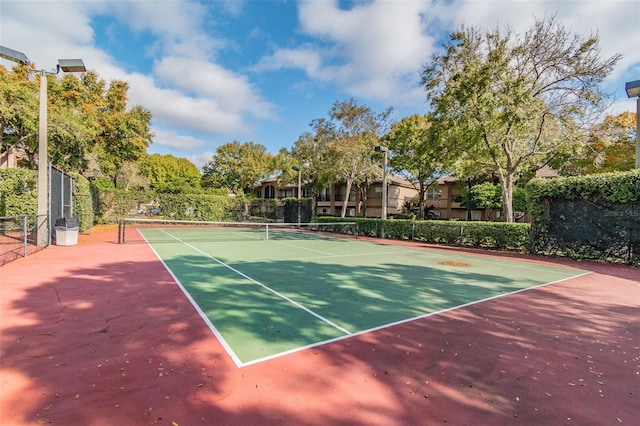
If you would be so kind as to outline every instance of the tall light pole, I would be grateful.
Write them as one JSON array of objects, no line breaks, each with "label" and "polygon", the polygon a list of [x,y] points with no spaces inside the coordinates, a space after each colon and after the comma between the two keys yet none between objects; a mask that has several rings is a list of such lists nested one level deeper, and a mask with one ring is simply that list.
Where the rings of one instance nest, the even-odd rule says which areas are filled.
[{"label": "tall light pole", "polygon": [[382,204],[381,219],[387,219],[387,172],[388,152],[388,148],[384,146],[376,146],[375,149],[376,152],[384,152],[383,167],[382,190]]},{"label": "tall light pole", "polygon": [[[50,238],[50,228],[48,207],[49,203],[48,171],[49,167],[48,162],[48,139],[47,128],[48,120],[47,115],[48,109],[47,74],[57,74],[61,70],[65,72],[85,72],[86,69],[83,63],[82,59],[59,59],[57,67],[55,72],[48,72],[44,69],[39,70],[40,76],[39,121],[38,132],[38,185],[37,208],[37,244],[40,246],[45,246],[49,244]],[[29,66],[31,62],[25,54],[0,45],[0,57],[18,63]]]},{"label": "tall light pole", "polygon": [[298,207],[297,212],[297,221],[299,226],[301,222],[301,209],[300,205],[301,201],[301,168],[298,166],[293,166],[292,168],[293,170],[298,172],[298,180],[297,197],[298,201],[297,203]]},{"label": "tall light pole", "polygon": [[636,147],[635,168],[640,170],[640,80],[634,80],[636,81],[627,82],[625,85],[625,89],[628,97],[630,98],[637,97],[636,104]]}]

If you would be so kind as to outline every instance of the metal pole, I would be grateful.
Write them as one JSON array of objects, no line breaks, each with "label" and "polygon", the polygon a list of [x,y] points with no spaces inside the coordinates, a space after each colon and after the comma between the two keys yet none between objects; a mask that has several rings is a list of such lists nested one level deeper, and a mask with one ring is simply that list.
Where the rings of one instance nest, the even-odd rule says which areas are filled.
[{"label": "metal pole", "polygon": [[46,72],[43,68],[41,72],[39,108],[39,133],[38,156],[39,160],[38,165],[38,183],[37,206],[37,221],[38,225],[37,232],[37,242],[38,246],[45,246],[49,244],[48,202],[48,164],[47,117],[47,83]]},{"label": "metal pole", "polygon": [[387,171],[388,151],[385,149],[384,153],[383,170],[382,194],[382,211],[381,218],[386,221],[387,217]]},{"label": "metal pole", "polygon": [[636,169],[640,169],[640,97],[637,98],[636,113],[636,148],[635,167]]},{"label": "metal pole", "polygon": [[301,221],[301,205],[300,207],[301,201],[301,168],[299,168],[298,173],[298,201],[297,205],[298,205],[297,217],[298,221],[298,225],[300,225]]},{"label": "metal pole", "polygon": [[27,257],[28,253],[28,215],[25,214],[23,217],[23,224],[22,226],[24,250],[24,257]]}]

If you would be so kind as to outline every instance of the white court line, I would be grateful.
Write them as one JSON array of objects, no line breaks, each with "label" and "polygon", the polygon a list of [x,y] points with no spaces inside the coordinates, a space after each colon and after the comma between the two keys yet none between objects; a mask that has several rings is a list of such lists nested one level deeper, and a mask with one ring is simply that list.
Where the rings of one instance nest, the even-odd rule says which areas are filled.
[{"label": "white court line", "polygon": [[240,271],[188,243],[163,230],[164,233],[216,262],[221,265],[229,269],[244,278],[258,285],[266,290],[290,303],[322,321],[347,335],[351,335],[352,333],[339,325],[326,318],[288,297],[271,288]]},{"label": "white court line", "polygon": [[[299,261],[314,260],[334,258],[360,257],[367,256],[386,256],[404,253],[407,251],[393,251],[391,252],[374,252],[364,253],[342,254],[330,254],[323,256],[297,257],[293,258],[289,258],[286,260],[293,261]],[[263,260],[257,260],[255,261],[239,261],[233,262],[230,264],[238,264],[257,263]],[[301,248],[303,247],[298,247],[291,245],[292,247],[297,248]]]},{"label": "white court line", "polygon": [[296,245],[294,244],[285,243],[278,241],[273,241],[278,244],[282,245],[299,249],[311,251],[327,255],[329,257],[339,257],[340,255],[333,254],[333,253],[315,249],[305,247]]},{"label": "white court line", "polygon": [[189,293],[178,278],[169,267],[155,249],[152,244],[151,245],[142,232],[138,228],[138,232],[147,243],[148,245],[172,277],[197,312],[221,344],[238,368],[242,367],[243,363],[235,353],[231,347],[226,341],[223,336],[212,323],[208,317]]},{"label": "white court line", "polygon": [[515,259],[489,260],[480,256],[469,255],[454,253],[451,254],[429,249],[421,250],[410,248],[387,252],[379,253],[348,254],[344,255],[340,255],[290,244],[278,242],[278,244],[311,251],[318,252],[328,256],[308,257],[297,258],[292,260],[310,260],[328,258],[335,258],[365,256],[390,255],[408,253],[414,253],[419,255],[436,256],[441,253],[445,256],[457,257],[459,259],[463,259],[468,261],[493,265],[501,265],[505,262],[509,262],[509,265],[515,268],[543,272],[548,272],[554,274],[563,274],[562,267],[549,266],[550,270],[543,265],[536,267],[521,260]]}]

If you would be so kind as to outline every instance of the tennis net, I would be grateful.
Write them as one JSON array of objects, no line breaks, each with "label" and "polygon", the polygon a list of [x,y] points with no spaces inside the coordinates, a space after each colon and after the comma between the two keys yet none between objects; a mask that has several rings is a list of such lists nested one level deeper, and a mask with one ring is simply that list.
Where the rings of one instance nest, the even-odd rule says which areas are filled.
[{"label": "tennis net", "polygon": [[254,222],[220,222],[154,219],[125,218],[118,220],[118,242],[122,244],[126,243],[145,242],[154,243],[159,242],[176,243],[174,242],[241,241],[309,239],[344,238],[357,238],[358,230],[356,222],[321,223],[276,223]]}]

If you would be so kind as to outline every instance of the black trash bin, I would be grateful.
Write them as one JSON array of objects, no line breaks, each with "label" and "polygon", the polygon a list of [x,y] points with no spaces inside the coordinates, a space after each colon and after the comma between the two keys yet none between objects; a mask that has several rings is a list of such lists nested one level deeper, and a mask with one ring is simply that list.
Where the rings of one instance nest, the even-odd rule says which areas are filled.
[{"label": "black trash bin", "polygon": [[55,237],[56,245],[65,246],[77,245],[78,239],[79,224],[77,218],[58,218],[55,223]]}]

